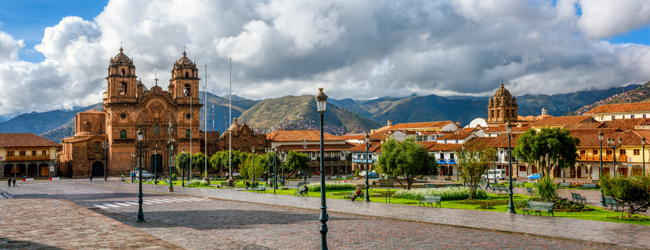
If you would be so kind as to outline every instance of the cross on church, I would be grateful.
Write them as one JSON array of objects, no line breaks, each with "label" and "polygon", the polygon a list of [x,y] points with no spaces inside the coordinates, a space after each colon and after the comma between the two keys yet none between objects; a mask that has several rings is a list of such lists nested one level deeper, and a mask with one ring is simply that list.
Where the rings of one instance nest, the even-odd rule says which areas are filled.
[{"label": "cross on church", "polygon": [[186,50],[186,46],[184,44],[184,48],[183,46],[184,49],[184,53]]},{"label": "cross on church", "polygon": [[157,72],[155,72],[155,76],[154,81],[155,79],[155,84],[157,87],[157,81],[159,80],[156,75],[157,75]]},{"label": "cross on church", "polygon": [[120,42],[121,48],[123,43],[121,40]]}]

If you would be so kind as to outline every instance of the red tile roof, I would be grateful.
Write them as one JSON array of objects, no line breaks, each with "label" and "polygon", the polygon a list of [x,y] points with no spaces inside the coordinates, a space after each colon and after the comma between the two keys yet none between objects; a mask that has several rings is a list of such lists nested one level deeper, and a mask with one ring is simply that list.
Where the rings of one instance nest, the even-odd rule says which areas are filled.
[{"label": "red tile roof", "polygon": [[[300,152],[307,151],[309,152],[320,151],[320,145],[308,144],[306,149],[301,145],[281,145],[277,146],[279,152],[280,151],[286,152],[293,151]],[[349,150],[357,146],[359,144],[346,143],[344,144],[324,144],[324,151],[336,151]]]},{"label": "red tile roof", "polygon": [[[320,141],[320,131],[314,130],[279,130],[271,133],[267,134],[267,140],[278,142],[291,142],[293,141],[298,142],[302,142],[304,138],[308,141]],[[345,139],[326,133],[324,133],[324,141],[345,141]]]},{"label": "red tile roof", "polygon": [[[604,132],[603,141],[603,148],[607,147],[607,138],[614,138],[618,145],[618,138],[622,138],[622,145],[641,145],[641,136],[638,131],[621,131],[614,129],[599,129]],[[572,137],[578,138],[580,141],[579,147],[600,147],[598,135],[599,130],[572,130],[570,132]]]},{"label": "red tile roof", "polygon": [[461,133],[455,134],[447,134],[440,137],[436,140],[464,140],[471,136],[473,134],[469,133]]},{"label": "red tile roof", "polygon": [[341,136],[340,137],[347,140],[352,140],[354,139],[359,140],[363,140],[366,134],[356,133],[358,134],[345,134]]},{"label": "red tile roof", "polygon": [[585,114],[590,114],[613,113],[618,113],[633,112],[646,111],[650,111],[650,102],[640,102],[636,103],[613,104],[606,105],[602,105],[595,108],[584,113]]},{"label": "red tile roof", "polygon": [[464,143],[465,149],[466,150],[480,150],[486,148],[484,147],[489,147],[489,146],[496,137],[476,137]]},{"label": "red tile roof", "polygon": [[[505,125],[497,125],[499,126],[490,127],[485,130],[484,133],[504,133],[507,131]],[[512,132],[524,132],[531,128],[530,127],[528,124],[524,124],[520,127],[513,125],[511,128]]]},{"label": "red tile roof", "polygon": [[597,122],[590,116],[566,116],[564,117],[549,117],[531,124],[531,126],[536,126],[557,125],[561,125],[576,124],[588,122]]},{"label": "red tile roof", "polygon": [[0,147],[53,147],[60,146],[60,144],[51,141],[31,133],[0,133]]},{"label": "red tile roof", "polygon": [[428,152],[449,151],[458,151],[462,149],[462,145],[464,144],[448,144],[436,143],[436,144],[428,148]]},{"label": "red tile roof", "polygon": [[635,126],[638,125],[642,125],[647,123],[650,119],[640,118],[638,119],[618,119],[610,121],[607,121],[603,122],[601,128],[619,129],[622,130],[634,130]]},{"label": "red tile roof", "polygon": [[390,126],[385,126],[377,130],[401,129],[416,129],[437,128],[441,128],[450,123],[454,123],[451,121],[437,121],[435,122],[430,122],[408,123],[401,123]]}]

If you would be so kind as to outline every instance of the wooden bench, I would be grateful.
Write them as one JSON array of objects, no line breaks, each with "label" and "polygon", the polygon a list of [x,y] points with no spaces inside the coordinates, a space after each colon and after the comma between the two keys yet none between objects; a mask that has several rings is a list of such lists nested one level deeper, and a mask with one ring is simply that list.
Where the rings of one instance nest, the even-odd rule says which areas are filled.
[{"label": "wooden bench", "polygon": [[253,190],[255,192],[265,192],[266,188],[264,185],[259,185],[256,187],[254,187],[250,190]]},{"label": "wooden bench", "polygon": [[572,196],[572,200],[577,203],[584,204],[582,205],[586,205],[587,200],[586,197],[584,197],[577,193],[571,193]]},{"label": "wooden bench", "polygon": [[379,185],[380,183],[380,188],[384,187],[382,188],[392,187],[390,188],[394,187],[394,183],[381,183],[380,181]]},{"label": "wooden bench", "polygon": [[424,187],[427,188],[436,188],[438,187],[434,184],[424,184]]},{"label": "wooden bench", "polygon": [[605,197],[605,199],[606,209],[608,205],[610,208],[616,210],[614,211],[619,211],[620,204],[618,204],[618,203],[614,198],[610,197]]},{"label": "wooden bench", "polygon": [[534,191],[532,187],[527,187],[527,195],[532,196],[534,196]]},{"label": "wooden bench", "polygon": [[554,215],[553,213],[554,209],[554,202],[533,201],[528,201],[527,205],[523,209],[524,212],[527,216],[529,213],[529,211],[533,211],[541,216],[543,211],[547,211],[547,217],[551,215],[555,216]]},{"label": "wooden bench", "polygon": [[595,189],[597,188],[597,184],[583,184],[582,187],[582,189]]},{"label": "wooden bench", "polygon": [[444,181],[452,181],[452,179],[450,178],[444,178]]},{"label": "wooden bench", "polygon": [[493,193],[497,191],[499,191],[499,193],[501,193],[505,191],[507,191],[507,187],[503,186],[495,185],[496,186],[492,186],[492,189]]},{"label": "wooden bench", "polygon": [[558,186],[560,188],[570,188],[570,183],[559,183]]},{"label": "wooden bench", "polygon": [[519,186],[523,187],[524,186],[524,182],[513,182],[513,186]]},{"label": "wooden bench", "polygon": [[419,201],[419,206],[425,205],[426,206],[432,205],[431,206],[441,207],[441,196],[435,196],[425,195],[422,200]]}]

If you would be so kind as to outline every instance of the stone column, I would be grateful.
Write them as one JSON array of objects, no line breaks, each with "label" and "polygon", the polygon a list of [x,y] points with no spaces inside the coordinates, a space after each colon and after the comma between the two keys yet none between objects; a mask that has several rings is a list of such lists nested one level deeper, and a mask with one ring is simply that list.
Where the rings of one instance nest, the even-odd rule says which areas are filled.
[{"label": "stone column", "polygon": [[4,173],[5,163],[0,163],[0,175],[1,173],[4,178]]}]

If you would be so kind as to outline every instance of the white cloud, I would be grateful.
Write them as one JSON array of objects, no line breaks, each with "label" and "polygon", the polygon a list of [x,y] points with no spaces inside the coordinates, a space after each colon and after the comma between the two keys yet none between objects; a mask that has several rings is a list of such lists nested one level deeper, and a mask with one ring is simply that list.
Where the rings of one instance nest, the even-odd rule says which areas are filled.
[{"label": "white cloud", "polygon": [[[154,69],[163,83],[169,76],[173,62],[179,59],[185,45],[190,59],[209,67],[209,82],[219,94],[227,93],[228,57],[233,57],[233,92],[253,99],[315,93],[317,87],[325,87],[328,95],[335,99],[422,94],[454,95],[459,94],[479,95],[494,92],[503,77],[513,94],[540,93],[561,93],[591,88],[605,88],[630,83],[643,83],[650,80],[650,46],[612,44],[600,40],[650,23],[647,1],[631,1],[613,6],[604,1],[559,0],[554,6],[551,0],[531,1],[504,0],[417,0],[408,2],[380,0],[342,1],[299,1],[277,0],[218,1],[202,0],[142,1],[112,0],[94,20],[84,20],[78,17],[63,17],[57,25],[46,29],[41,43],[33,49],[45,55],[46,61],[39,63],[21,62],[17,54],[24,46],[22,41],[0,30],[0,113],[40,111],[98,103],[106,86],[105,75],[109,59],[117,54],[122,40],[125,53],[135,60],[138,75],[146,85],[153,86]],[[575,3],[582,7],[582,17],[576,15]]]}]

